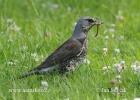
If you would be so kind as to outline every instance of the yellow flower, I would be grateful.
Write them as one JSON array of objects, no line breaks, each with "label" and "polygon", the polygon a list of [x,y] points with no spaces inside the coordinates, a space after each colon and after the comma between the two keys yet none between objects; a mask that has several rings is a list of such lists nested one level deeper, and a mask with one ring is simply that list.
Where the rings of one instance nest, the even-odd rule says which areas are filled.
[{"label": "yellow flower", "polygon": [[124,27],[123,26],[122,22],[121,24],[120,22],[118,26],[120,27],[118,28],[120,28]]}]

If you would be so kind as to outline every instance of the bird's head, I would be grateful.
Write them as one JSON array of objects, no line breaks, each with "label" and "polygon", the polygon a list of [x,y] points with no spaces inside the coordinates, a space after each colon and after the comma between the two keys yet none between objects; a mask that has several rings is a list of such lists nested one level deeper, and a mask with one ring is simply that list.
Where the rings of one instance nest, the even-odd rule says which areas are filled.
[{"label": "bird's head", "polygon": [[[93,18],[88,16],[86,16],[79,19],[75,27],[75,26],[74,33],[73,33],[74,36],[78,36],[79,35],[80,36],[82,34],[84,35],[84,34],[87,34],[88,32],[92,28],[92,26],[97,25],[98,28],[98,25],[103,24],[103,22],[102,21],[96,20]],[[83,33],[85,33],[83,34]]]},{"label": "bird's head", "polygon": [[84,32],[88,32],[91,28],[92,26],[97,25],[103,24],[103,22],[98,20],[95,20],[94,18],[87,16],[80,18],[77,23],[76,27],[80,27]]}]

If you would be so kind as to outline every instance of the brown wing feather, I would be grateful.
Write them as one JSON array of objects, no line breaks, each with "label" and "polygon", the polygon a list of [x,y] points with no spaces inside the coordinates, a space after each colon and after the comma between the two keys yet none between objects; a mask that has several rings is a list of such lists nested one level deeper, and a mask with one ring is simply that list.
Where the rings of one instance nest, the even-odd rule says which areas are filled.
[{"label": "brown wing feather", "polygon": [[44,62],[41,63],[43,64],[41,64],[37,67],[31,70],[31,71],[35,70],[39,70],[40,69],[49,67],[65,61],[74,57],[79,53],[81,48],[82,48],[82,44],[76,39],[71,38],[64,43],[57,49],[49,56],[48,56]]}]

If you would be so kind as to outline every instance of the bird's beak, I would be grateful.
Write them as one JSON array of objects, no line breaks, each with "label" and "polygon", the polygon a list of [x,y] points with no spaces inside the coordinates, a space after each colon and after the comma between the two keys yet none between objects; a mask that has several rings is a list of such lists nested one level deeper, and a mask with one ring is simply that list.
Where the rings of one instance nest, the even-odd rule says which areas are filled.
[{"label": "bird's beak", "polygon": [[99,20],[95,20],[93,24],[94,25],[99,25],[103,24],[103,22]]}]

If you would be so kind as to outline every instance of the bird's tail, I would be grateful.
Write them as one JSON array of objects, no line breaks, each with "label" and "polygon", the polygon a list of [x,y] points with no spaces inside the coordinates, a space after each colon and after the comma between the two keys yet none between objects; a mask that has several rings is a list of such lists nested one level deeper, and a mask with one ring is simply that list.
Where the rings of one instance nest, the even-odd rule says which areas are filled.
[{"label": "bird's tail", "polygon": [[17,78],[19,79],[24,78],[34,74],[36,73],[34,71],[30,71],[30,72],[23,74],[22,75]]},{"label": "bird's tail", "polygon": [[55,69],[55,66],[51,67],[50,67],[42,69],[38,69],[38,67],[35,68],[29,71],[29,72],[22,75],[18,77],[13,79],[13,80],[20,79],[27,77],[34,74],[45,74],[45,73],[54,69]]},{"label": "bird's tail", "polygon": [[34,74],[37,74],[37,71],[29,71],[28,73],[22,74],[22,75],[18,77],[13,79],[13,80],[20,79],[27,77]]}]

